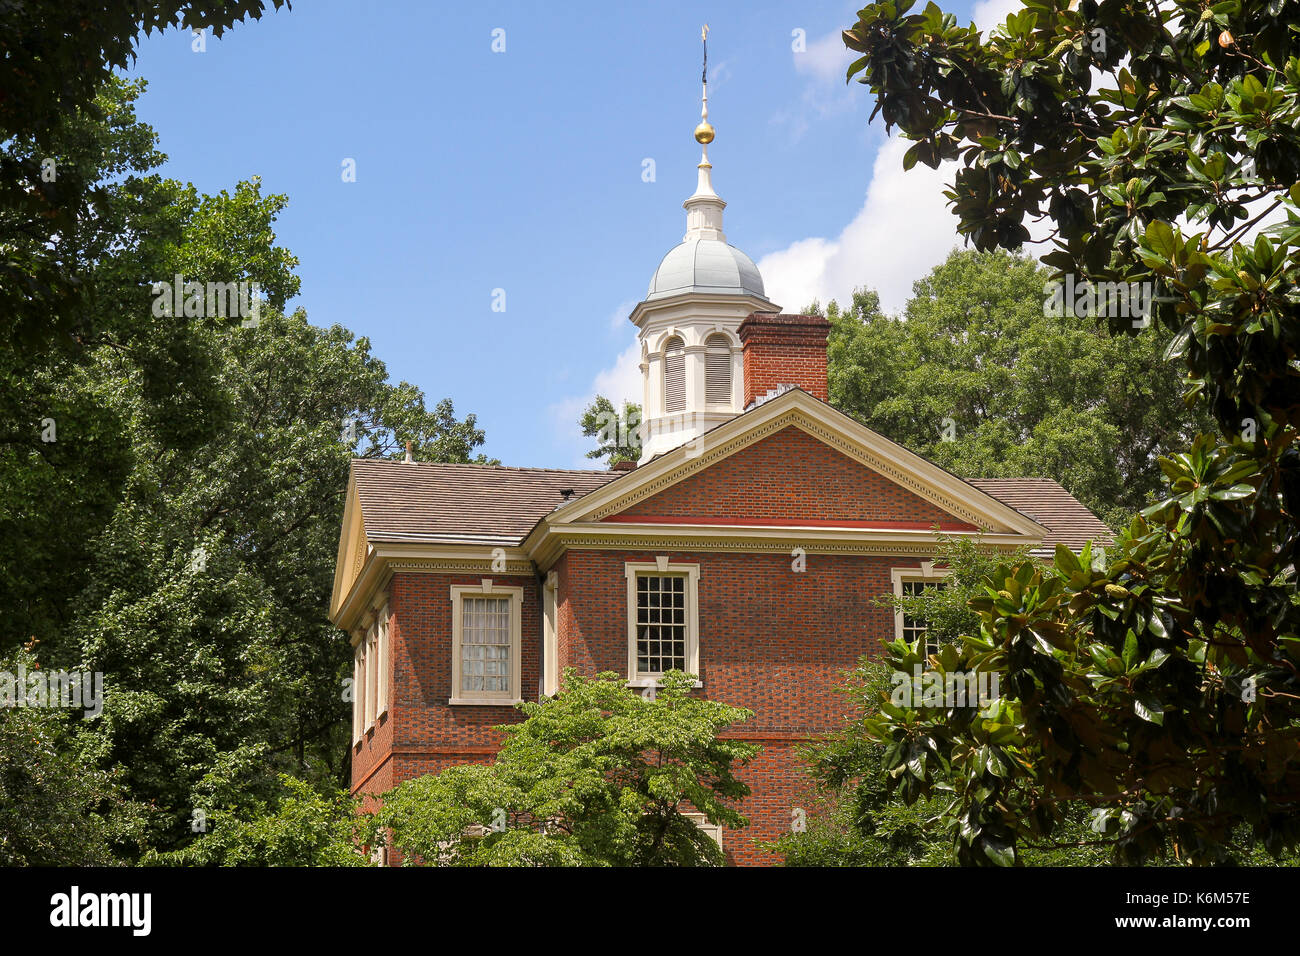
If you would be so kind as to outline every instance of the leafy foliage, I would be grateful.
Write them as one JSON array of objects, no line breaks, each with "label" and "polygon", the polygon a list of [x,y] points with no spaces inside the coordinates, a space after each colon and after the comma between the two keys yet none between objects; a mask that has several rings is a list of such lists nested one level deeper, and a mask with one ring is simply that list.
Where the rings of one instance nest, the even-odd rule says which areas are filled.
[{"label": "leafy foliage", "polygon": [[[72,746],[70,725],[83,715],[46,707],[0,707],[0,866],[102,866],[116,863],[115,847],[138,841],[142,834],[142,812],[127,799],[117,774],[86,766]],[[10,678],[18,676],[20,664],[29,675],[40,671],[36,656],[24,648],[0,660],[0,669]]]},{"label": "leafy foliage", "polygon": [[240,805],[242,794],[237,790],[231,794],[237,803],[217,809],[203,818],[204,833],[186,848],[165,853],[150,852],[142,862],[146,865],[211,866],[335,866],[352,867],[373,865],[361,851],[357,802],[344,791],[322,794],[301,780],[281,774],[277,796],[271,804],[260,800]]},{"label": "leafy foliage", "polygon": [[637,461],[642,453],[639,432],[641,417],[640,405],[625,401],[621,413],[615,410],[612,402],[599,394],[592,403],[587,406],[579,420],[583,435],[597,439],[598,444],[596,448],[586,453],[586,457],[594,459],[604,458],[609,467],[624,461]]},{"label": "leafy foliage", "polygon": [[[909,14],[910,3],[870,4],[844,40],[863,55],[848,71],[870,85],[886,123],[918,142],[908,160],[960,162],[950,197],[962,231],[980,249],[1017,247],[1029,236],[1023,220],[1046,213],[1054,225],[1046,263],[1065,275],[1154,285],[1156,321],[1174,336],[1168,356],[1187,365],[1192,396],[1213,415],[1218,434],[1197,436],[1188,451],[1163,457],[1165,496],[1138,516],[1105,557],[1058,550],[1054,568],[1027,562],[995,570],[985,595],[974,603],[982,627],[944,667],[1003,670],[1006,693],[996,715],[886,713],[874,732],[891,746],[890,765],[905,796],[927,796],[941,776],[956,788],[948,822],[956,829],[963,863],[1013,863],[1022,841],[1050,835],[1073,800],[1096,805],[1117,859],[1134,863],[1167,854],[1194,863],[1221,861],[1256,843],[1279,856],[1300,838],[1300,770],[1293,758],[1300,733],[1300,604],[1296,593],[1300,460],[1295,443],[1300,414],[1300,326],[1296,312],[1300,201],[1300,77],[1295,2],[1137,5],[1030,0],[987,40],[930,4],[922,14]],[[1248,237],[1269,210],[1284,210],[1288,221]],[[1110,316],[1113,331],[1132,329]]]},{"label": "leafy foliage", "polygon": [[830,302],[829,376],[831,403],[874,429],[964,478],[1052,477],[1113,527],[1124,527],[1133,513],[1153,501],[1163,482],[1156,458],[1187,446],[1197,432],[1212,427],[1209,415],[1183,404],[1181,375],[1162,355],[1172,336],[1155,326],[1132,336],[1113,336],[1066,313],[1045,308],[1045,289],[1052,274],[1026,257],[1004,251],[956,251],[917,283],[900,319],[881,314],[875,293],[860,289],[847,308]]},{"label": "leafy foliage", "polygon": [[[100,99],[102,89],[121,82],[112,72],[130,66],[139,36],[182,24],[185,29],[209,29],[218,37],[237,22],[262,16],[264,0],[167,0],[59,0],[8,0],[4,6],[4,33],[0,40],[0,237],[0,306],[6,341],[25,349],[62,344],[67,334],[84,337],[94,331],[87,312],[95,300],[95,285],[86,281],[85,265],[98,258],[94,234],[102,234],[103,207],[116,191],[101,177],[100,156],[68,153],[63,133],[70,118],[93,127],[113,118]],[[274,7],[288,6],[287,0],[272,0]],[[124,229],[113,234],[128,240]]]},{"label": "leafy foliage", "polygon": [[407,865],[500,866],[657,866],[720,865],[721,850],[684,812],[699,812],[712,823],[741,828],[748,822],[729,804],[750,794],[749,787],[734,776],[733,763],[745,763],[758,752],[758,746],[718,736],[728,725],[751,718],[752,712],[692,696],[693,676],[670,671],[652,699],[639,696],[611,671],[587,679],[568,668],[560,695],[520,705],[526,720],[500,728],[507,736],[493,764],[456,766],[402,783],[382,796],[384,806],[373,816],[374,841],[390,840]]},{"label": "leafy foliage", "polygon": [[[957,864],[956,843],[950,830],[937,825],[951,801],[947,779],[937,770],[935,786],[925,797],[897,790],[898,755],[890,745],[876,737],[875,730],[901,684],[913,685],[913,666],[941,667],[963,635],[978,631],[979,619],[969,602],[984,592],[984,578],[1004,561],[1028,561],[1025,552],[1002,553],[982,546],[978,541],[944,537],[935,560],[948,570],[943,589],[928,589],[921,597],[883,597],[882,605],[899,608],[927,622],[929,636],[937,640],[942,653],[925,662],[923,647],[895,642],[887,659],[865,658],[847,675],[841,689],[854,716],[843,730],[809,747],[806,754],[811,772],[826,802],[825,812],[810,820],[807,832],[788,834],[774,845],[789,865],[904,865],[941,866]],[[1095,865],[1105,861],[1107,845],[1088,828],[1087,807],[1069,807],[1053,839],[1028,847],[1021,857],[1027,865]]]},{"label": "leafy foliage", "polygon": [[[392,383],[366,341],[339,327],[313,328],[302,311],[284,315],[283,303],[299,289],[292,254],[275,243],[274,222],[287,199],[263,195],[256,179],[211,197],[148,172],[160,159],[152,131],[136,121],[131,107],[140,87],[115,80],[101,94],[103,122],[73,115],[55,137],[63,151],[81,156],[106,192],[81,247],[95,251],[80,267],[88,298],[87,326],[57,349],[0,348],[4,421],[0,442],[0,590],[8,611],[0,627],[0,649],[37,639],[50,665],[105,673],[105,714],[76,728],[73,743],[89,766],[121,769],[119,784],[148,812],[147,846],[171,850],[191,841],[190,814],[208,803],[201,784],[208,772],[232,760],[246,763],[242,786],[271,805],[281,771],[291,771],[320,786],[347,779],[346,715],[341,684],[351,665],[347,647],[326,617],[349,461],[355,455],[396,457],[408,438],[421,460],[468,461],[484,438],[472,415],[459,420],[449,399],[427,409],[422,392],[408,383]],[[218,317],[183,317],[155,307],[152,284],[179,274],[196,281],[258,281],[262,294],[257,325]],[[42,422],[49,417],[57,428],[57,440],[43,440]]]}]

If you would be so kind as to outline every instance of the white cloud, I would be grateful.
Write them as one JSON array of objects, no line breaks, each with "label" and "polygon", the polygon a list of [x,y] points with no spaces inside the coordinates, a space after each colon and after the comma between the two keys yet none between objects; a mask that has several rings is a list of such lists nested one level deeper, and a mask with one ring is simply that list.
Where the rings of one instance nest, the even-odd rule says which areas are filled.
[{"label": "white cloud", "polygon": [[844,46],[841,30],[836,30],[809,42],[803,52],[791,50],[794,71],[807,79],[797,105],[775,111],[769,121],[772,125],[787,128],[791,143],[801,140],[814,121],[852,109],[856,103],[854,90],[845,83],[845,74],[854,54]]},{"label": "white cloud", "polygon": [[832,298],[846,305],[854,287],[864,285],[877,289],[885,312],[899,312],[911,293],[912,283],[946,258],[953,247],[962,243],[956,232],[956,220],[947,207],[943,191],[953,172],[947,164],[934,171],[920,163],[904,173],[901,162],[910,142],[895,137],[884,143],[877,154],[866,199],[860,211],[835,239],[809,238],[796,241],[785,249],[763,256],[758,263],[769,297],[788,311],[797,311],[815,298],[824,305]]},{"label": "white cloud", "polygon": [[547,411],[558,459],[566,459],[569,463],[563,467],[584,468],[601,468],[601,462],[584,456],[593,448],[592,439],[582,435],[578,420],[587,406],[599,395],[603,395],[619,408],[625,400],[640,404],[642,400],[642,380],[639,366],[640,356],[639,343],[634,339],[612,365],[596,374],[586,394],[570,396],[549,405]]},{"label": "white cloud", "polygon": [[635,338],[618,357],[614,365],[598,373],[593,383],[593,396],[599,394],[609,398],[617,407],[625,400],[641,404],[643,392],[642,376],[639,368],[640,358],[639,342]]},{"label": "white cloud", "polygon": [[853,58],[853,53],[845,46],[841,31],[837,30],[807,44],[805,52],[794,52],[793,57],[795,72],[805,75],[811,75],[822,83],[836,82],[843,86],[846,71]]},{"label": "white cloud", "polygon": [[994,27],[999,26],[1006,21],[1007,15],[1013,12],[1019,12],[1024,6],[1022,0],[981,0],[973,7],[972,18],[977,27],[986,34]]},{"label": "white cloud", "polygon": [[629,316],[637,304],[637,300],[631,299],[621,302],[610,314],[608,322],[611,331],[622,331],[627,329],[629,325]]}]

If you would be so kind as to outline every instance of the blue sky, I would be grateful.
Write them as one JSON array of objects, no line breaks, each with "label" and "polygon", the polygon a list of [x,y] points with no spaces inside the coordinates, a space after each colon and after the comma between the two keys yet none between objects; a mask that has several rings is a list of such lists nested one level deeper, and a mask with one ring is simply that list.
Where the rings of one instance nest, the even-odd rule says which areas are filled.
[{"label": "blue sky", "polygon": [[[710,118],[718,132],[710,154],[729,241],[756,259],[772,299],[792,313],[814,298],[846,297],[856,284],[879,288],[887,308],[901,308],[911,284],[958,244],[934,172],[900,170],[901,147],[886,140],[865,87],[843,83],[848,57],[838,33],[854,21],[857,3],[445,3],[300,0],[291,11],[271,12],[193,50],[191,36],[176,29],[143,41],[132,74],[150,81],[138,115],[156,129],[169,160],[163,172],[212,193],[259,175],[265,191],[288,194],[289,206],[276,225],[278,241],[300,258],[301,304],[315,325],[341,324],[368,338],[394,378],[417,383],[430,403],[451,396],[459,414],[474,412],[488,435],[484,451],[511,466],[590,467],[575,419],[596,391],[640,399],[629,314],[662,257],[685,231],[681,202],[693,191],[699,149],[691,135],[699,116],[700,23],[710,23]],[[944,4],[963,21],[996,22],[1011,0]],[[505,52],[492,52],[493,30],[504,30]],[[344,160],[355,160],[356,182],[343,182]],[[496,289],[505,290],[505,312],[491,310]],[[654,182],[643,181],[644,160],[654,160]]]}]

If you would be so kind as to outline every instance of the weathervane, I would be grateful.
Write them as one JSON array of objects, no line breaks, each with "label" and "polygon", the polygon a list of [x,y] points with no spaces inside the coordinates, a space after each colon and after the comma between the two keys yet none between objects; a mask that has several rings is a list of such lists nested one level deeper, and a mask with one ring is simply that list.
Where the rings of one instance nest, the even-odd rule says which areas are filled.
[{"label": "weathervane", "polygon": [[[705,147],[714,139],[715,131],[708,121],[707,94],[707,36],[709,28],[706,23],[701,30],[701,37],[703,45],[702,98],[702,120],[695,130],[695,139]],[[703,163],[707,165],[707,147]]]}]

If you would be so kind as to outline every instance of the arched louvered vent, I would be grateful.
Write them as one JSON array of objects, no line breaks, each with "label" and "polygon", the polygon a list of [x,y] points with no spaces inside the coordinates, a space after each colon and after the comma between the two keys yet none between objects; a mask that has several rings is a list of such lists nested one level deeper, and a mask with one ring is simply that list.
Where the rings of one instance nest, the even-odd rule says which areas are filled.
[{"label": "arched louvered vent", "polygon": [[706,401],[710,404],[730,404],[732,399],[732,360],[730,344],[724,335],[714,335],[706,341]]},{"label": "arched louvered vent", "polygon": [[685,371],[685,358],[684,343],[680,338],[674,337],[665,344],[664,357],[664,396],[665,410],[669,412],[683,411],[686,406]]}]

